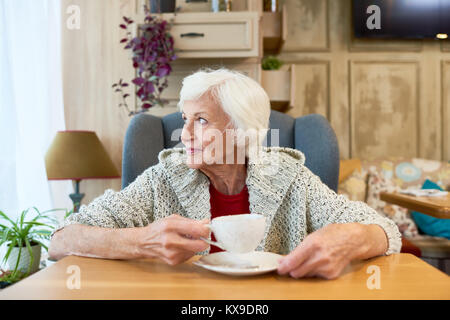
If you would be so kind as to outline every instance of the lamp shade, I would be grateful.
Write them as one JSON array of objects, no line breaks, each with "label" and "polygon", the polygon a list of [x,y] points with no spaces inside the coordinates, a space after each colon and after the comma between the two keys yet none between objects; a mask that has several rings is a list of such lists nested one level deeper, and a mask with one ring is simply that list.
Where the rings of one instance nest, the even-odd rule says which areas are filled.
[{"label": "lamp shade", "polygon": [[69,179],[73,180],[90,179],[120,178],[120,175],[95,132],[91,131],[58,131],[45,157],[47,176],[49,180],[58,180]]}]

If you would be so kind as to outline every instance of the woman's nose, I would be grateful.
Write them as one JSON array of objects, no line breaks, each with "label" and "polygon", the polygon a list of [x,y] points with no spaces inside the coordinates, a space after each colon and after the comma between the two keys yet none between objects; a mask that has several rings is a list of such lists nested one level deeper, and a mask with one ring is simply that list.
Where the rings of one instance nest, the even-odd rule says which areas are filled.
[{"label": "woman's nose", "polygon": [[192,123],[186,121],[182,129],[181,137],[181,141],[184,142],[184,141],[186,142],[192,140],[193,140],[194,135],[193,132],[193,127]]}]

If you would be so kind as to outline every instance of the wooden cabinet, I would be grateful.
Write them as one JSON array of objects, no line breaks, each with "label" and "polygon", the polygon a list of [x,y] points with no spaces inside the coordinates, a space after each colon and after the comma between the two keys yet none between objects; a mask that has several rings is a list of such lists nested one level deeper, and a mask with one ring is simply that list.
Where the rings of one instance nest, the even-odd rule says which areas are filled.
[{"label": "wooden cabinet", "polygon": [[171,31],[174,41],[177,56],[180,58],[224,58],[255,57],[259,56],[259,37],[260,33],[259,26],[260,17],[258,12],[234,12],[202,13],[179,13],[175,16],[172,14],[163,14],[162,17],[166,20],[173,19],[173,25]]}]

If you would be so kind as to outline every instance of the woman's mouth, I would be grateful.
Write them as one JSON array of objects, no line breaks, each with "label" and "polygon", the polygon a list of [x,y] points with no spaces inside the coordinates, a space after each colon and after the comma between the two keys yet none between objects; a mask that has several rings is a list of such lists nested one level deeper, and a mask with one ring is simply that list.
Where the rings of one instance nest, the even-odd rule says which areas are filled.
[{"label": "woman's mouth", "polygon": [[187,155],[188,154],[192,154],[202,151],[202,149],[192,148],[186,148]]}]

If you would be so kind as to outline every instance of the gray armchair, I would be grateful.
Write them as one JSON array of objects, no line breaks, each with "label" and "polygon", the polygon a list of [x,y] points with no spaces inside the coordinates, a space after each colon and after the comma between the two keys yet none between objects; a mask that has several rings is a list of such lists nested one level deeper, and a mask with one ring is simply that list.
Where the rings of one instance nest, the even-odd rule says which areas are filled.
[{"label": "gray armchair", "polygon": [[[332,190],[337,191],[339,168],[339,150],[336,136],[327,119],[318,114],[312,114],[296,118],[273,110],[272,109],[269,124],[270,129],[280,129],[279,140],[279,146],[294,148],[303,152],[306,158],[305,165],[325,183]],[[158,155],[161,150],[174,147],[180,143],[180,134],[183,123],[180,112],[175,112],[161,118],[144,113],[134,116],[127,130],[124,143],[122,169],[122,188],[126,187],[138,177],[145,169],[158,163]],[[272,146],[269,133],[267,139],[267,146]],[[176,139],[172,139],[173,135]]]}]

